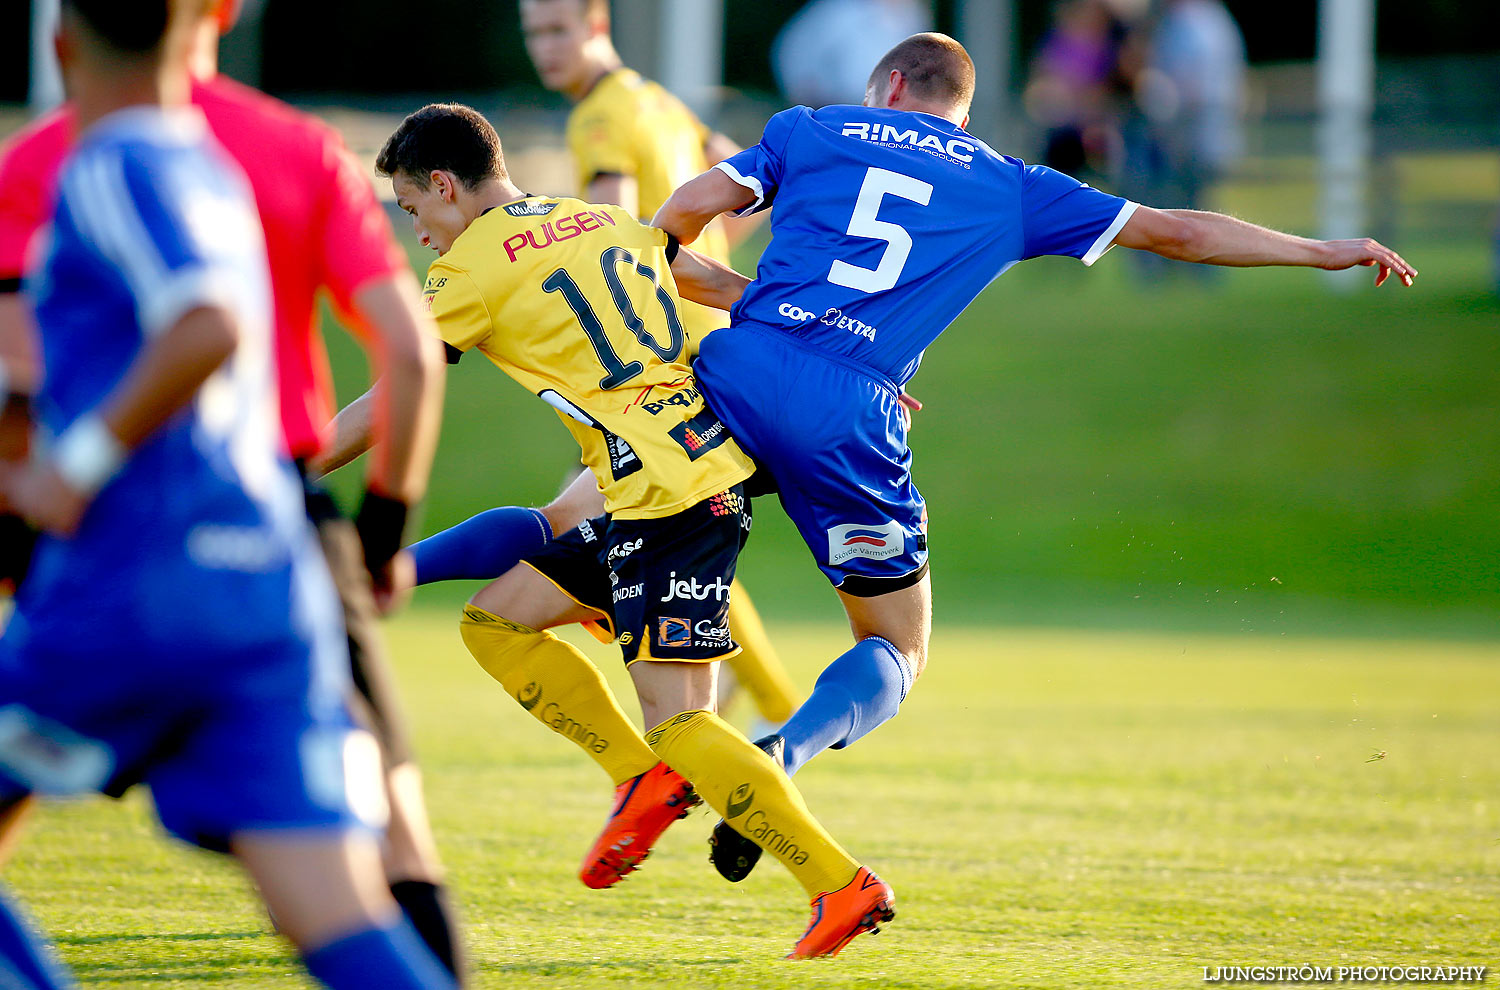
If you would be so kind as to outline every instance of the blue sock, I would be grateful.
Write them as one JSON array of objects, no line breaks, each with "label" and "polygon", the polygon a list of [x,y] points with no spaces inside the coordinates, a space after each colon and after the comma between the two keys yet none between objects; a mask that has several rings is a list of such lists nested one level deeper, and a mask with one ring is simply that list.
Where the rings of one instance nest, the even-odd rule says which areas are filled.
[{"label": "blue sock", "polygon": [[404,990],[408,988],[428,988],[432,990],[456,990],[456,982],[421,941],[409,924],[404,918],[385,927],[367,929],[344,937],[304,955],[304,962],[309,972],[325,985],[336,990],[365,990],[376,987]]},{"label": "blue sock", "polygon": [[785,770],[791,776],[804,764],[827,748],[844,748],[894,716],[911,685],[912,677],[908,661],[891,643],[878,637],[870,637],[861,641],[830,664],[819,677],[810,696],[779,731],[785,742]]},{"label": "blue sock", "polygon": [[485,511],[457,525],[418,542],[408,547],[415,560],[418,585],[453,579],[493,579],[508,571],[522,559],[538,552],[549,543],[553,535],[547,519],[539,510],[519,507],[502,507]]},{"label": "blue sock", "polygon": [[0,891],[0,986],[9,987],[16,986],[25,990],[61,990],[75,986],[35,934],[33,928],[16,905]]}]

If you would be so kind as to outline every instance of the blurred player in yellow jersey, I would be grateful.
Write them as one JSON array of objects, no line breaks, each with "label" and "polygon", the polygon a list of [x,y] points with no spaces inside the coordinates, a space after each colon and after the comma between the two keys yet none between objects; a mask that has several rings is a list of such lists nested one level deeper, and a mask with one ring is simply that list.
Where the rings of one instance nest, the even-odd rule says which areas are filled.
[{"label": "blurred player in yellow jersey", "polygon": [[[618,204],[642,220],[649,220],[677,187],[741,148],[725,135],[711,131],[673,94],[623,64],[611,41],[608,5],[604,0],[521,0],[520,13],[527,49],[543,85],[575,103],[567,122],[567,142],[574,164],[580,197],[590,202]],[[688,302],[684,307],[685,325],[695,341],[727,323],[722,312]],[[730,239],[722,223],[710,225],[693,249],[728,265]]]},{"label": "blurred player in yellow jersey", "polygon": [[[609,36],[608,0],[521,0],[520,21],[528,53],[544,87],[566,96],[575,104],[567,122],[567,144],[573,158],[580,198],[590,202],[613,202],[646,221],[678,186],[736,151],[740,145],[705,126],[676,96],[624,66]],[[729,663],[734,675],[750,694],[763,721],[773,727],[788,718],[799,699],[744,588],[736,584],[729,624],[744,650]],[[727,323],[722,312],[685,302],[681,309],[689,357],[695,357],[702,338]],[[560,517],[567,512],[579,520],[597,511],[597,496],[577,483],[545,511]],[[728,265],[730,238],[722,221],[708,225],[693,250]],[[756,220],[739,220],[739,232]]]},{"label": "blurred player in yellow jersey", "polygon": [[[508,179],[495,130],[471,108],[448,104],[427,106],[404,121],[376,159],[423,242],[442,255],[429,270],[424,295],[452,361],[475,349],[556,410],[574,438],[605,502],[606,512],[551,540],[477,593],[463,611],[461,635],[478,662],[536,719],[578,745],[609,774],[616,787],[614,811],[581,866],[581,880],[592,888],[610,887],[644,860],[656,838],[700,797],[787,866],[813,899],[813,922],[792,953],[796,958],[831,954],[894,914],[892,891],[827,836],[776,762],[713,714],[717,662],[738,652],[727,624],[735,565],[752,520],[743,485],[755,468],[700,396],[688,365],[676,278],[694,299],[728,308],[749,281],[725,266],[685,249],[616,206],[526,195]],[[570,623],[586,623],[619,643],[650,730],[643,736],[622,712],[599,671],[583,654],[547,630]]]},{"label": "blurred player in yellow jersey", "polygon": [[[521,0],[520,13],[526,47],[543,85],[575,102],[566,127],[580,198],[592,203],[614,203],[647,222],[677,187],[740,149],[731,139],[706,127],[675,95],[624,65],[611,40],[608,0]],[[733,673],[753,699],[762,721],[772,728],[788,718],[799,699],[743,586],[736,585],[730,624],[744,651],[729,664]],[[703,336],[727,324],[722,311],[685,302],[682,314],[689,358],[695,356]],[[546,511],[558,523],[575,522],[597,511],[597,497],[587,486],[576,484]],[[721,219],[707,227],[693,249],[728,265],[731,235]],[[760,220],[735,221],[742,232]]]}]

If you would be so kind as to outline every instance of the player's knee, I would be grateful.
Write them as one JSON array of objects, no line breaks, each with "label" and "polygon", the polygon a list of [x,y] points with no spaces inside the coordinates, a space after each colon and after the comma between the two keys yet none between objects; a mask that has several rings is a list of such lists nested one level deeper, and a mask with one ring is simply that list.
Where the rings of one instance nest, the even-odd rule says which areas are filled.
[{"label": "player's knee", "polygon": [[913,681],[920,677],[924,670],[927,662],[927,648],[925,638],[915,643],[910,644],[905,647],[898,647],[907,662]]},{"label": "player's knee", "polygon": [[537,510],[544,516],[554,534],[564,533],[576,527],[584,517],[580,515],[576,506],[570,505],[566,494]]},{"label": "player's knee", "polygon": [[562,534],[574,529],[585,520],[600,514],[603,510],[603,498],[589,471],[585,470],[578,476],[551,502],[539,510],[547,520],[554,534]]},{"label": "player's knee", "polygon": [[902,655],[914,678],[920,675],[926,664],[927,656],[927,637],[922,629],[905,627],[901,624],[881,623],[877,624],[851,621],[851,630],[856,642],[874,638],[882,640]]},{"label": "player's knee", "polygon": [[465,606],[459,623],[461,636],[469,651],[484,670],[509,690],[515,690],[512,682],[528,656],[549,634],[510,620],[471,603]]},{"label": "player's knee", "polygon": [[638,661],[629,668],[646,725],[658,725],[685,713],[714,710],[715,705],[715,670],[713,664],[652,661]]}]

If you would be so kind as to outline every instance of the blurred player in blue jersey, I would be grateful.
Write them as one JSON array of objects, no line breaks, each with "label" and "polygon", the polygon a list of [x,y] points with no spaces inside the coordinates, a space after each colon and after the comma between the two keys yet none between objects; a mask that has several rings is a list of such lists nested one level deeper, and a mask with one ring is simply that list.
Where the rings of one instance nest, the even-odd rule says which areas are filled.
[{"label": "blurred player in blue jersey", "polygon": [[[1044,255],[1071,256],[1091,266],[1115,243],[1181,260],[1228,266],[1378,267],[1377,286],[1393,271],[1409,286],[1416,272],[1391,250],[1369,239],[1325,242],[1287,235],[1213,213],[1152,209],[1103,193],[1058,172],[1000,155],[965,130],[974,86],[974,65],[962,45],[942,34],[919,34],[898,44],[874,67],[863,106],[795,107],[771,117],[760,142],[682,186],[658,212],[655,223],[690,244],[705,224],[723,212],[749,213],[772,206],[772,241],[761,258],[756,278],[731,311],[731,327],[706,338],[694,368],[700,387],[740,443],[775,478],[784,507],[845,606],[857,644],[824,670],[810,698],[781,730],[759,743],[792,773],[823,749],[845,747],[891,717],[925,664],[931,623],[925,502],[912,481],[907,429],[896,397],[918,368],[924,350],[988,284],[1016,262]],[[740,880],[754,865],[759,849],[720,823],[714,837],[714,863],[728,879]]]},{"label": "blurred player in blue jersey", "polygon": [[[27,465],[0,474],[0,498],[44,532],[0,645],[0,799],[23,794],[118,793],[138,782],[149,785],[162,825],[184,840],[237,855],[316,977],[332,987],[454,987],[453,981],[405,922],[384,883],[377,838],[384,814],[377,745],[350,722],[348,662],[332,584],[304,512],[300,482],[279,448],[269,349],[270,295],[263,240],[249,186],[208,134],[202,115],[189,107],[184,25],[167,0],[65,0],[57,44],[81,136],[61,175],[50,235],[26,279],[45,359],[35,413],[47,441]],[[0,901],[0,984],[51,988],[67,983],[5,903]]]}]

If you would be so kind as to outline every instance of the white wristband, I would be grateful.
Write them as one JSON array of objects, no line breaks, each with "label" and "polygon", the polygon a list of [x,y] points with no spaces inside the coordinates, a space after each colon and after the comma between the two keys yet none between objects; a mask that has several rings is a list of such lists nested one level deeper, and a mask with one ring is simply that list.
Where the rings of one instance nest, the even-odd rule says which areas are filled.
[{"label": "white wristband", "polygon": [[74,490],[86,496],[92,496],[111,479],[123,463],[128,452],[97,414],[87,414],[74,422],[58,439],[53,449],[52,459],[59,476]]}]

